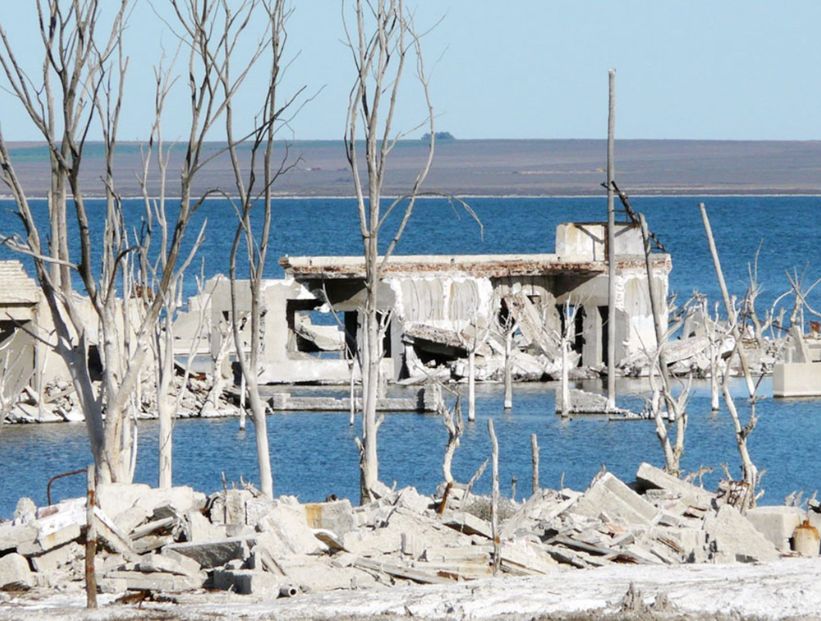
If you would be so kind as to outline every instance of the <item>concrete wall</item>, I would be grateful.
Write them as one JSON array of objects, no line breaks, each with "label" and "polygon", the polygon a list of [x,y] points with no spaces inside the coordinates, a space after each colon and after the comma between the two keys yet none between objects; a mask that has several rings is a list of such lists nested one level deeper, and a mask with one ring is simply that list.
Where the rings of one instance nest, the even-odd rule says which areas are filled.
[{"label": "concrete wall", "polygon": [[[556,254],[562,257],[570,257],[587,260],[603,261],[607,259],[606,249],[607,233],[607,223],[562,223],[557,226],[556,233]],[[640,227],[635,224],[615,224],[615,251],[617,255],[643,255],[644,250]]]},{"label": "concrete wall", "polygon": [[807,363],[779,363],[774,365],[773,372],[773,397],[810,397],[821,396],[821,363],[817,362]]}]

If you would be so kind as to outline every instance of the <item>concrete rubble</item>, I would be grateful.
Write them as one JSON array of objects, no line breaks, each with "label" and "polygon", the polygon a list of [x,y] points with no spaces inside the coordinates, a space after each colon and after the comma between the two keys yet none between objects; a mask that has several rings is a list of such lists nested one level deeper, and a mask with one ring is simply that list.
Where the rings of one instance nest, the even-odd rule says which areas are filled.
[{"label": "concrete rubble", "polygon": [[[423,496],[414,489],[388,490],[380,500],[355,508],[347,499],[305,504],[292,497],[266,498],[250,485],[205,496],[185,486],[161,490],[142,485],[99,485],[95,521],[99,541],[95,567],[99,591],[106,593],[153,592],[170,594],[215,589],[264,598],[292,597],[301,592],[380,588],[406,584],[444,584],[493,576],[494,548],[488,498],[451,494],[443,510],[442,498]],[[609,472],[599,473],[584,493],[568,489],[539,491],[524,503],[500,502],[501,575],[536,576],[574,568],[594,568],[617,564],[670,565],[692,563],[763,562],[796,555],[791,550],[792,532],[801,519],[821,520],[811,504],[808,514],[794,507],[759,507],[743,515],[709,491],[672,476],[648,464],[640,464],[635,481],[628,485]],[[67,591],[83,589],[86,518],[85,499],[73,499],[21,513],[11,522],[0,523],[0,590],[37,592],[39,588]]]}]

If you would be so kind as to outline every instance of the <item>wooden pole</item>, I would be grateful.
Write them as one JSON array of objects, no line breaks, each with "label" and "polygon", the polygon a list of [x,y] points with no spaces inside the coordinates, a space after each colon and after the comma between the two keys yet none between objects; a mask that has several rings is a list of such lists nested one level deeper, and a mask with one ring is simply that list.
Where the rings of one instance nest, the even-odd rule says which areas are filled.
[{"label": "wooden pole", "polygon": [[736,341],[736,347],[741,365],[746,381],[749,394],[751,399],[755,394],[755,385],[751,376],[741,341],[742,336],[740,328],[733,320],[735,313],[730,298],[724,277],[711,226],[704,203],[700,203],[699,206],[706,234],[716,273],[726,310],[728,319],[733,325],[733,334]]},{"label": "wooden pole", "polygon": [[537,434],[533,433],[531,437],[532,465],[532,494],[534,495],[540,490],[539,479],[539,450]]},{"label": "wooden pole", "polygon": [[492,453],[491,457],[492,471],[491,517],[491,524],[493,543],[493,574],[496,575],[500,566],[501,556],[501,544],[498,526],[498,505],[500,492],[499,489],[499,448],[492,418],[488,418],[488,431],[491,441]]},{"label": "wooden pole", "polygon": [[97,542],[97,537],[95,523],[94,509],[96,502],[96,494],[95,469],[94,465],[89,465],[87,476],[87,498],[85,552],[85,573],[87,608],[92,609],[97,609],[97,587],[95,569],[95,562]]},{"label": "wooden pole", "polygon": [[616,314],[615,302],[616,294],[615,226],[615,214],[613,181],[615,177],[615,69],[610,69],[609,74],[609,103],[608,126],[607,161],[607,201],[608,215],[607,238],[608,283],[608,347],[607,356],[608,366],[607,389],[607,409],[614,409],[616,402],[615,376]]}]

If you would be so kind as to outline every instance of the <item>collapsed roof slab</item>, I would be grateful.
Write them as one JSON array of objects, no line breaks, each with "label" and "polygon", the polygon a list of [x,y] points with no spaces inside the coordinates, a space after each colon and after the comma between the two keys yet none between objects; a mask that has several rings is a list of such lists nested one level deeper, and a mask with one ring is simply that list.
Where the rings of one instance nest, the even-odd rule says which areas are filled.
[{"label": "collapsed roof slab", "polygon": [[[569,274],[592,277],[607,272],[607,262],[553,254],[498,254],[494,255],[396,255],[389,257],[382,276],[401,274],[423,275],[450,274],[462,274],[473,277],[500,278],[522,276],[535,276]],[[330,256],[296,257],[283,256],[279,262],[288,276],[298,280],[315,278],[328,279],[365,279],[365,264],[362,256]],[[644,267],[644,257],[637,255],[622,255],[616,258],[619,269]],[[662,269],[668,273],[672,267],[669,254],[652,254],[651,259],[653,269]]]},{"label": "collapsed roof slab", "polygon": [[[423,274],[460,273],[471,276],[493,278],[568,273],[595,275],[606,272],[606,263],[602,261],[581,260],[552,254],[534,254],[512,255],[395,255],[389,258],[382,275],[401,274]],[[297,279],[320,277],[326,278],[349,279],[365,277],[365,264],[362,256],[341,256],[291,257],[285,256],[278,261],[288,275]]]}]

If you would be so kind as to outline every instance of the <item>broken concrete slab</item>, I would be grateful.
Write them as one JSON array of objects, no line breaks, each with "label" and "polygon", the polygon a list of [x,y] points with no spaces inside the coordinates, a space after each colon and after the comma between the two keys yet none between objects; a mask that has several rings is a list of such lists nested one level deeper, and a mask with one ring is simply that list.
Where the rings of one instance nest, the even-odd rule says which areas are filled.
[{"label": "broken concrete slab", "polygon": [[192,578],[204,580],[206,575],[200,569],[199,563],[192,559],[180,554],[175,558],[170,555],[156,554],[151,554],[143,557],[137,562],[133,564],[133,570],[143,573],[164,573],[183,576],[188,576]]},{"label": "broken concrete slab", "polygon": [[716,512],[712,512],[707,515],[704,522],[704,528],[712,559],[719,562],[763,562],[779,559],[779,554],[774,544],[762,534],[736,509],[729,505],[722,505]]},{"label": "broken concrete slab", "polygon": [[104,577],[104,581],[115,580],[123,581],[127,590],[171,592],[181,592],[194,590],[201,587],[202,583],[199,578],[163,573],[142,573],[138,571],[130,571],[116,570],[109,573]]},{"label": "broken concrete slab", "polygon": [[35,571],[42,573],[48,573],[70,564],[84,556],[84,547],[75,541],[55,548],[42,554],[30,557],[30,562]]},{"label": "broken concrete slab", "polygon": [[790,541],[796,528],[800,525],[805,515],[803,511],[797,507],[783,506],[760,506],[748,510],[744,517],[781,552],[789,552],[791,548]]},{"label": "broken concrete slab", "polygon": [[492,540],[492,529],[490,523],[466,512],[457,512],[444,516],[442,520],[443,524],[459,532],[469,535],[478,535]]},{"label": "broken concrete slab", "polygon": [[203,543],[225,539],[227,535],[226,529],[224,525],[212,524],[210,520],[204,515],[198,511],[192,511],[185,514],[184,519],[184,529],[186,538],[189,542],[198,543]]},{"label": "broken concrete slab", "polygon": [[341,537],[355,528],[352,506],[349,500],[345,499],[336,501],[320,503],[309,503],[304,505],[307,523],[310,528],[328,530],[334,533],[337,537]]},{"label": "broken concrete slab", "polygon": [[288,497],[281,497],[275,501],[275,507],[263,518],[258,523],[257,530],[261,532],[273,531],[283,541],[289,546],[293,553],[300,554],[314,554],[319,553],[326,549],[326,546],[316,539],[311,528],[308,524],[305,510],[296,500]]},{"label": "broken concrete slab", "polygon": [[609,472],[597,479],[591,486],[576,502],[569,511],[575,514],[597,518],[604,512],[610,518],[621,522],[627,525],[635,525],[648,526],[656,516],[658,510]]},{"label": "broken concrete slab", "polygon": [[278,597],[283,577],[274,575],[270,573],[248,569],[218,569],[213,572],[211,586],[216,589],[223,590],[229,590],[241,595],[255,595],[270,599]]},{"label": "broken concrete slab", "polygon": [[0,558],[0,590],[26,590],[36,585],[35,579],[30,569],[28,562],[22,555],[15,553],[11,553]]},{"label": "broken concrete slab", "polygon": [[203,568],[221,567],[233,559],[244,560],[249,556],[250,550],[255,543],[255,538],[249,538],[241,537],[225,539],[221,541],[202,543],[177,543],[166,545],[165,550],[172,550],[197,562]]},{"label": "broken concrete slab", "polygon": [[648,489],[662,489],[676,494],[683,503],[704,510],[710,509],[714,495],[706,490],[671,475],[666,472],[647,463],[641,463],[636,476],[638,486],[640,491]]},{"label": "broken concrete slab", "polygon": [[22,545],[33,544],[38,532],[36,526],[30,523],[24,524],[15,524],[10,522],[8,523],[0,524],[0,554],[9,551],[14,550]]}]

